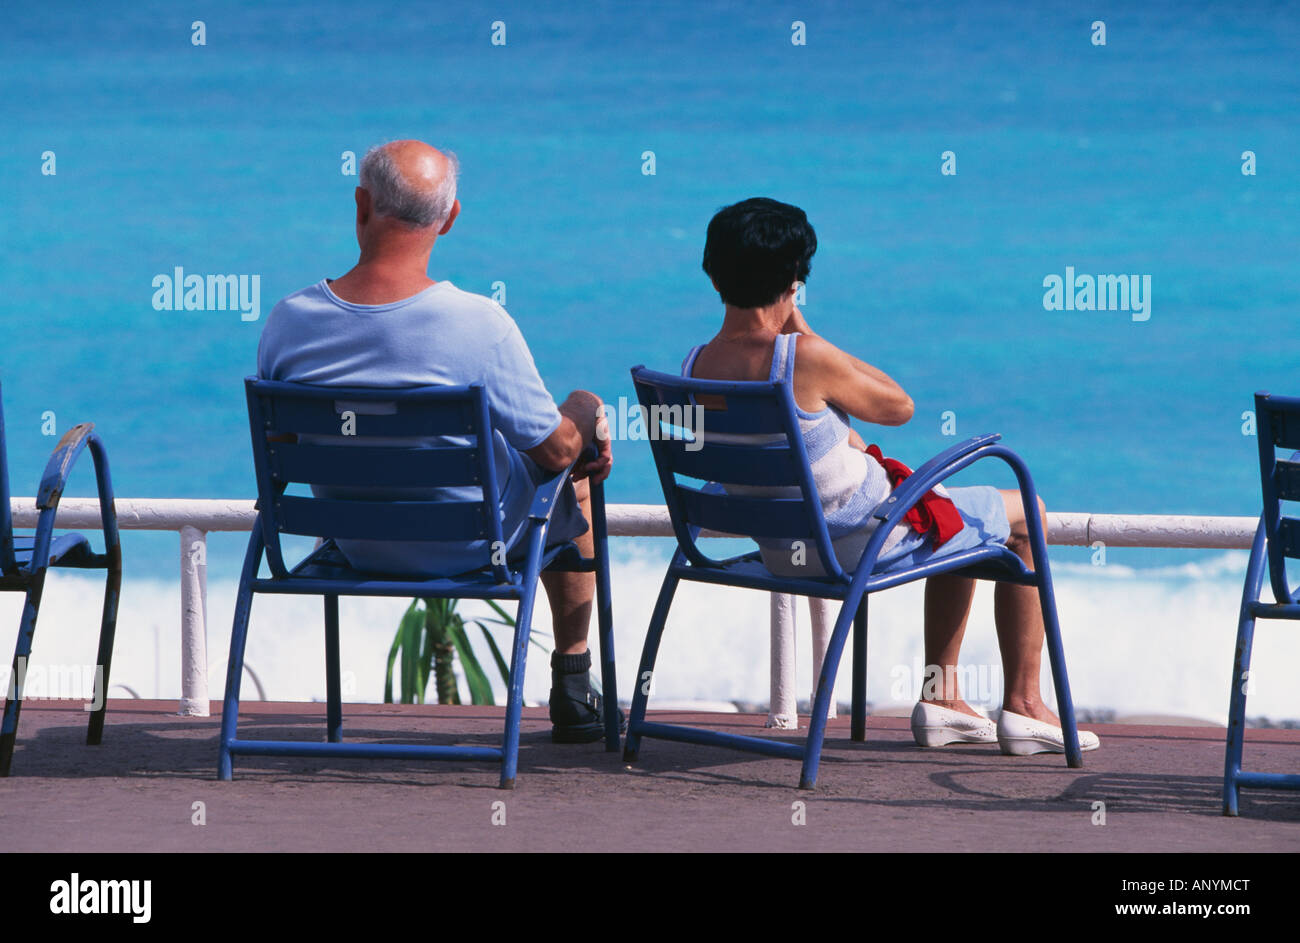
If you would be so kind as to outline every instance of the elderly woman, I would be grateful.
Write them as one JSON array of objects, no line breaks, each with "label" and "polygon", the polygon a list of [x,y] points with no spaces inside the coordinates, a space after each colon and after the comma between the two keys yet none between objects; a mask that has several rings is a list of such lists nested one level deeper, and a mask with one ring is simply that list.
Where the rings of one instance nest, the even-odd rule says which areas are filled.
[{"label": "elderly woman", "polygon": [[[721,329],[711,341],[690,351],[682,374],[703,379],[749,381],[786,378],[790,381],[815,480],[839,563],[846,571],[855,568],[873,529],[872,512],[891,492],[889,471],[849,426],[849,417],[890,427],[904,424],[913,416],[913,402],[904,390],[882,371],[846,353],[814,332],[793,302],[797,285],[806,280],[816,245],[815,233],[802,209],[769,199],[753,198],[719,210],[708,227],[703,266],[726,307]],[[1059,720],[1042,700],[1039,683],[1044,624],[1036,588],[1000,582],[996,586],[995,617],[1005,679],[1002,709],[997,725],[964,702],[958,689],[955,668],[973,597],[974,580],[955,572],[928,578],[925,591],[925,664],[942,668],[940,676],[928,679],[910,720],[915,739],[923,747],[958,742],[999,743],[1004,753],[1017,755],[1065,750]],[[1032,565],[1025,510],[1019,492],[974,487],[937,489],[953,503],[940,502],[945,534],[919,533],[901,524],[885,539],[877,570],[902,569],[992,541],[1002,543]],[[811,566],[824,573],[814,551],[795,568],[788,553],[769,543],[762,546],[764,564],[780,575],[807,575]],[[1082,750],[1096,749],[1100,742],[1093,733],[1079,732]],[[1037,509],[1047,527],[1042,502]]]}]

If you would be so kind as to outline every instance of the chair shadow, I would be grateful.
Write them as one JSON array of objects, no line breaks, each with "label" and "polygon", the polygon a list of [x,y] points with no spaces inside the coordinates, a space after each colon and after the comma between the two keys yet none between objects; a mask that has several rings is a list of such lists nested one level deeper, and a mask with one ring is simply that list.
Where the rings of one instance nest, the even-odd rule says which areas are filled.
[{"label": "chair shadow", "polygon": [[[968,757],[973,761],[967,768],[934,770],[922,774],[929,783],[943,790],[942,795],[879,797],[835,794],[829,790],[798,791],[799,764],[783,760],[781,781],[764,780],[714,769],[724,750],[694,747],[693,755],[661,750],[661,741],[641,750],[635,769],[641,773],[696,786],[704,783],[797,793],[830,802],[897,809],[935,809],[986,812],[1034,812],[1075,814],[1099,800],[1105,803],[1106,814],[1141,813],[1222,817],[1222,775],[1195,776],[1148,773],[1072,770],[1065,766],[1063,757],[1053,755],[1031,765],[1018,758],[1004,758],[983,746],[949,746],[939,755],[904,741],[868,740],[864,742],[828,741],[820,763],[819,786],[847,768],[857,768],[865,775],[902,780],[915,765],[950,767]],[[1240,817],[1284,823],[1300,821],[1300,801],[1283,791],[1241,789]],[[1047,785],[1042,796],[1026,796],[1006,787],[1039,781]],[[1061,784],[1054,792],[1051,779]]]},{"label": "chair shadow", "polygon": [[[521,787],[529,778],[586,774],[621,777],[610,782],[615,789],[629,777],[694,788],[713,785],[763,794],[781,793],[884,809],[935,809],[989,812],[1053,812],[1073,815],[1096,800],[1105,801],[1107,814],[1132,813],[1222,815],[1222,776],[1163,775],[1155,773],[1070,770],[1055,755],[1048,764],[1004,758],[982,746],[951,746],[938,755],[901,740],[827,740],[817,791],[798,791],[799,763],[720,748],[644,739],[636,763],[623,763],[622,752],[607,752],[603,742],[581,745],[552,745],[549,729],[521,731],[518,776]],[[12,778],[165,780],[216,780],[220,718],[195,718],[185,721],[111,723],[100,746],[86,746],[84,725],[46,726],[19,738]],[[444,786],[497,790],[499,766],[491,761],[236,756],[234,779],[289,784]],[[396,731],[368,723],[350,727],[344,714],[344,742],[432,745],[500,746],[501,733],[437,729],[445,720],[430,718],[427,729]],[[287,713],[255,715],[240,722],[240,738],[324,742],[324,720]],[[1300,802],[1283,791],[1241,790],[1241,817],[1277,822],[1300,822]],[[941,792],[927,795],[844,795],[841,777],[847,770],[877,782],[916,782],[919,776]],[[1039,795],[1023,795],[1025,783],[1044,785]],[[789,733],[772,738],[798,743],[802,736]]]},{"label": "chair shadow", "polygon": [[[84,726],[47,726],[25,736],[21,727],[10,778],[91,779],[95,778],[215,780],[221,723],[219,718],[192,718],[182,725],[171,722],[114,723],[107,727],[101,745],[86,746]],[[235,756],[234,780],[259,778],[286,783],[379,784],[417,786],[453,785],[497,790],[500,762],[496,760]],[[548,730],[524,730],[519,739],[518,778],[555,773],[608,773],[617,770],[622,752],[607,752],[603,743],[555,746]],[[470,732],[436,728],[447,721],[430,719],[429,729],[393,731],[369,724],[350,726],[344,713],[343,743],[501,747],[502,732]],[[308,721],[296,714],[261,714],[240,721],[239,737],[245,740],[281,740],[321,743],[326,739],[324,719]]]}]

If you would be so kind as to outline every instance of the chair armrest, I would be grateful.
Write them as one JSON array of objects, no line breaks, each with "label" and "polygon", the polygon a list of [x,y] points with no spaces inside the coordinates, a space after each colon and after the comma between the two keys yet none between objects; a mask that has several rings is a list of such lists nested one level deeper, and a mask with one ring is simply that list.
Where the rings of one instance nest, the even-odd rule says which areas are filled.
[{"label": "chair armrest", "polygon": [[560,491],[572,470],[571,465],[568,469],[556,473],[551,477],[538,484],[529,512],[529,518],[535,521],[545,521],[549,519]]},{"label": "chair armrest", "polygon": [[[1001,436],[991,435],[971,439],[943,453],[914,473],[881,505],[888,510],[873,514],[873,518],[882,520],[873,533],[865,548],[851,584],[854,591],[860,590],[870,576],[887,535],[911,508],[935,485],[979,460],[988,457],[998,457],[1011,468],[1017,479],[1019,491],[1027,508],[1032,508],[1038,499],[1037,492],[1027,467],[1018,455],[995,441]],[[1040,548],[1035,552],[1045,554],[1045,534],[1037,514],[1029,514],[1026,520],[1030,541]],[[866,560],[870,566],[860,565]]]},{"label": "chair armrest", "polygon": [[951,467],[960,460],[1001,438],[1000,434],[993,433],[973,437],[951,447],[920,466],[877,508],[871,517],[886,523],[891,516],[895,523],[937,484],[957,470]]},{"label": "chair armrest", "polygon": [[533,494],[533,505],[528,510],[528,517],[533,520],[550,520],[551,511],[555,509],[555,501],[560,497],[560,490],[573,472],[573,466],[587,458],[585,452],[570,466],[563,471],[556,472],[537,486],[537,492]]},{"label": "chair armrest", "polygon": [[594,444],[588,444],[577,459],[561,472],[554,473],[552,477],[546,479],[538,485],[529,513],[530,519],[540,521],[547,520],[552,512],[560,490],[577,465],[590,463],[598,459],[599,453]]},{"label": "chair armrest", "polygon": [[64,489],[73,464],[86,444],[94,429],[93,423],[81,423],[70,428],[59,441],[49,459],[39,486],[36,503],[38,510],[51,509],[56,507]]},{"label": "chair armrest", "polygon": [[47,554],[58,505],[75,462],[84,449],[90,449],[95,468],[102,526],[107,554],[113,562],[120,561],[120,543],[107,454],[100,439],[93,431],[94,423],[81,423],[70,428],[59,441],[49,459],[38,489],[36,504],[39,511],[35,539],[34,565]]},{"label": "chair armrest", "polygon": [[[1011,464],[1023,486],[1028,480],[1027,470],[1019,459],[1003,447],[995,444],[1000,438],[1000,434],[987,434],[969,439],[952,447],[925,463],[903,482],[880,506],[871,517],[881,522],[867,543],[854,576],[852,585],[857,589],[869,577],[886,537],[911,508],[938,483],[988,454],[996,454]],[[869,565],[863,566],[861,561],[867,561]]]}]

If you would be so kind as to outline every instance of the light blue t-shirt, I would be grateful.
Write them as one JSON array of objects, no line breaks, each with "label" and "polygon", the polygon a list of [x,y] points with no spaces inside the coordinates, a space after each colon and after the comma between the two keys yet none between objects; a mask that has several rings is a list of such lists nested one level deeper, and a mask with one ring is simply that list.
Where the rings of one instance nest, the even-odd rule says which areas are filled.
[{"label": "light blue t-shirt", "polygon": [[[322,281],[282,299],[267,316],[258,351],[258,375],[265,379],[323,385],[390,388],[483,383],[496,436],[495,452],[505,539],[509,544],[523,524],[534,493],[535,465],[521,453],[539,444],[558,428],[562,418],[514,321],[502,307],[486,297],[461,290],[448,281],[438,282],[410,298],[383,305],[359,305],[342,300]],[[483,545],[339,540],[339,547],[355,567],[376,572],[450,574],[478,565]],[[461,501],[478,496],[465,489],[446,488],[415,491],[404,489],[365,490],[365,498],[442,497]],[[355,490],[314,488],[321,497],[361,497]]]}]

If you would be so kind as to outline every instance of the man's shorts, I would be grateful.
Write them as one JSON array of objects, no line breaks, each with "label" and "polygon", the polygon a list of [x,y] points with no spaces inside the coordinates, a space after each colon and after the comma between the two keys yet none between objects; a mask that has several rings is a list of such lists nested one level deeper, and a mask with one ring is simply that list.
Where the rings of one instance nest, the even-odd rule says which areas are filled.
[{"label": "man's shorts", "polygon": [[[581,509],[572,480],[568,479],[561,488],[551,514],[545,546],[550,547],[574,540],[589,531],[589,524]],[[507,555],[509,562],[521,562],[527,555],[527,535],[528,527],[520,527]],[[536,492],[537,485],[556,474],[537,465],[525,454],[523,458]],[[503,531],[510,534],[520,522],[504,522]]]}]

